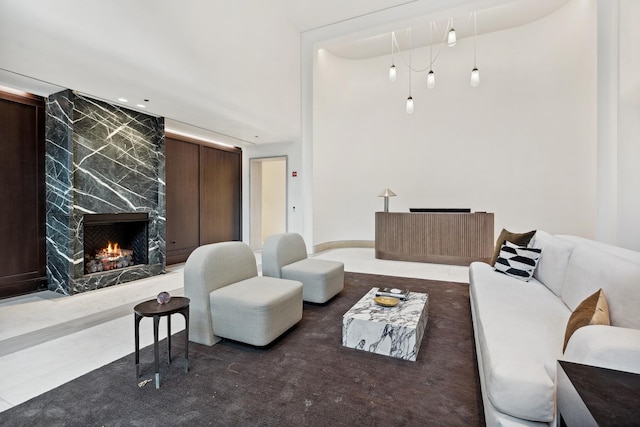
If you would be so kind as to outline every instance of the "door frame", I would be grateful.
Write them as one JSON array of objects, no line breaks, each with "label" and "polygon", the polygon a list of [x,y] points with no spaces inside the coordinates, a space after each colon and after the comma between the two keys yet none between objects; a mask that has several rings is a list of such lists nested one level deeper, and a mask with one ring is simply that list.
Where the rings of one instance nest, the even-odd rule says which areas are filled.
[{"label": "door frame", "polygon": [[256,157],[249,159],[249,204],[250,208],[249,245],[252,250],[262,250],[262,191],[263,187],[262,176],[262,167],[263,163],[273,161],[285,161],[285,185],[284,183],[285,201],[284,209],[285,215],[285,232],[287,231],[289,215],[288,208],[288,178],[289,164],[287,155],[272,155],[274,156]]}]

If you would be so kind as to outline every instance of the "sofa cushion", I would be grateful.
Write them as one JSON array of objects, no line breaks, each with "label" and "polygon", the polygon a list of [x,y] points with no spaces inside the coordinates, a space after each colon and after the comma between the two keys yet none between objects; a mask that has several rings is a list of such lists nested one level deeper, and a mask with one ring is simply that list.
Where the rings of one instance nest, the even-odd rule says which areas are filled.
[{"label": "sofa cushion", "polygon": [[495,264],[495,270],[520,280],[525,281],[529,281],[533,274],[541,254],[541,249],[537,248],[519,247],[507,241],[502,247],[498,258]]},{"label": "sofa cushion", "polygon": [[582,244],[587,245],[627,260],[636,263],[640,263],[640,252],[592,240],[581,237],[570,235],[556,235],[555,237],[575,245]]},{"label": "sofa cushion", "polygon": [[640,330],[636,329],[602,325],[590,325],[576,330],[569,342],[563,356],[563,360],[617,370],[640,374]]},{"label": "sofa cushion", "polygon": [[555,405],[555,372],[557,361],[561,356],[565,327],[571,313],[559,298],[534,278],[526,283],[496,272],[487,264],[475,262],[470,265],[470,294],[482,357],[482,368],[485,379],[485,391],[492,404],[501,412],[519,418],[535,421],[550,422],[554,419]]},{"label": "sofa cushion", "polygon": [[496,241],[494,249],[494,253],[490,262],[491,267],[492,265],[493,267],[499,255],[500,251],[506,240],[516,245],[521,246],[527,246],[534,235],[536,231],[535,230],[524,233],[514,233],[507,230],[503,228]]},{"label": "sofa cushion", "polygon": [[531,246],[542,249],[541,257],[534,272],[534,277],[541,282],[558,296],[561,296],[565,275],[569,260],[575,244],[551,235],[539,229],[530,243]]},{"label": "sofa cushion", "polygon": [[571,315],[567,324],[563,348],[563,354],[569,340],[576,330],[587,325],[610,325],[609,314],[609,310],[606,298],[602,289],[594,293],[581,302]]},{"label": "sofa cushion", "polygon": [[640,264],[619,257],[610,253],[604,252],[595,246],[579,244],[575,247],[569,261],[562,292],[562,299],[572,312],[579,304],[590,295],[602,288],[606,295],[611,319],[611,325],[640,329],[640,276]]}]

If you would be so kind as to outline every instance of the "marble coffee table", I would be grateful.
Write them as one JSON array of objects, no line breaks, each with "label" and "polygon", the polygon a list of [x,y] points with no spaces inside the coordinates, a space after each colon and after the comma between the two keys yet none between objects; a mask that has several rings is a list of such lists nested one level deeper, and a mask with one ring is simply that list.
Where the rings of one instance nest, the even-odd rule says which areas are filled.
[{"label": "marble coffee table", "polygon": [[356,304],[343,315],[342,342],[343,346],[415,362],[427,323],[428,313],[428,295],[423,293],[411,292],[407,300],[393,307],[383,307],[374,302],[375,293],[379,288],[373,288],[362,297]]}]

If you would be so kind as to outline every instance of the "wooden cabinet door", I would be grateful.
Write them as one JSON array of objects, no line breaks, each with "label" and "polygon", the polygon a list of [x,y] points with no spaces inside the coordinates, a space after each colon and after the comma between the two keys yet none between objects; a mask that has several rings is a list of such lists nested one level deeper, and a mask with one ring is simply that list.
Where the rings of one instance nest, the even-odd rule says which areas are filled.
[{"label": "wooden cabinet door", "polygon": [[190,253],[199,246],[199,204],[200,186],[199,155],[200,145],[181,141],[166,137],[165,144],[166,204],[166,235],[167,263],[171,264],[185,261]]},{"label": "wooden cabinet door", "polygon": [[202,146],[201,151],[201,175],[200,244],[204,244],[235,240],[241,240],[241,152],[224,150]]},{"label": "wooden cabinet door", "polygon": [[224,241],[241,240],[241,210],[242,160],[241,151],[237,149],[225,150],[177,139],[169,136],[165,137],[166,213],[167,265],[186,261],[191,252],[199,246]]},{"label": "wooden cabinet door", "polygon": [[0,298],[30,292],[44,287],[46,283],[45,212],[44,143],[44,100],[25,98],[0,92],[0,269]]}]

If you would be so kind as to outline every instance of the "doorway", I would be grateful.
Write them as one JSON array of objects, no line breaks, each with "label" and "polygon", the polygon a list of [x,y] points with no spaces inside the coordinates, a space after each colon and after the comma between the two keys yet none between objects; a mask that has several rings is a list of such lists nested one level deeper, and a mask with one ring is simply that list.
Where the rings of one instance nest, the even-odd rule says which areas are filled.
[{"label": "doorway", "polygon": [[250,198],[251,214],[250,227],[251,231],[250,246],[253,250],[260,250],[265,239],[270,235],[287,232],[287,156],[250,159]]}]

